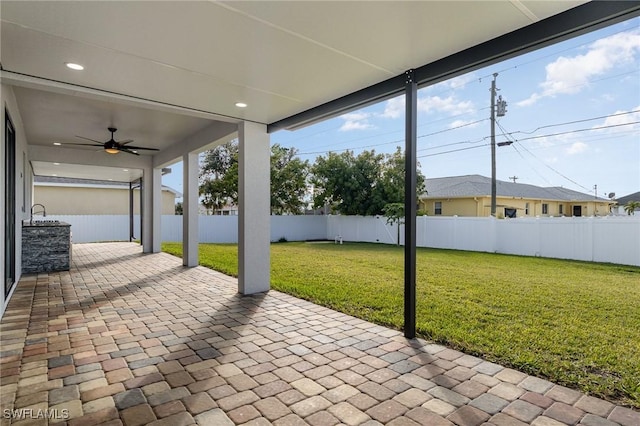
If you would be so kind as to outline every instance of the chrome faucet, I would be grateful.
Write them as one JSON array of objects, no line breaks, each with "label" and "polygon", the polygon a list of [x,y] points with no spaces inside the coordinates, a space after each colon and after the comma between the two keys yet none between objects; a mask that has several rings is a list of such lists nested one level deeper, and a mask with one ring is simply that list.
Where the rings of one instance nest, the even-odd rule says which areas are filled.
[{"label": "chrome faucet", "polygon": [[43,217],[46,217],[46,209],[44,205],[40,204],[35,204],[31,207],[30,224],[31,225],[33,224],[34,208],[37,206],[43,207],[41,212],[34,212],[37,213],[42,213]]}]

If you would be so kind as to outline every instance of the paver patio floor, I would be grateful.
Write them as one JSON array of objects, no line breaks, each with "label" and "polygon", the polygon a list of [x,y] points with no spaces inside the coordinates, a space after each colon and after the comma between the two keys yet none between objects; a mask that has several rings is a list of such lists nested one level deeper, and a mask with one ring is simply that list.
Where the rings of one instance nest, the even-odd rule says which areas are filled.
[{"label": "paver patio floor", "polygon": [[236,280],[203,267],[183,268],[179,259],[164,253],[142,254],[139,245],[128,243],[76,244],[73,249],[73,268],[68,272],[23,276],[1,322],[2,424],[25,425],[55,423],[75,425],[268,425],[358,425],[524,425],[546,426],[566,424],[639,426],[640,413],[420,339],[406,340],[401,333],[274,291],[254,296],[238,296]]}]

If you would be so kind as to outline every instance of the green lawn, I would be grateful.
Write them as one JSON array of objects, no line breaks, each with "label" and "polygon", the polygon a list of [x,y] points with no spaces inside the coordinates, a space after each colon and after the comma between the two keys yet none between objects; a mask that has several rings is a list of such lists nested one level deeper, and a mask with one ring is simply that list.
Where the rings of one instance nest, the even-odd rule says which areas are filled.
[{"label": "green lawn", "polygon": [[[423,337],[513,368],[620,403],[640,407],[640,267],[447,250],[417,249],[417,331]],[[271,246],[271,283],[273,288],[370,321],[400,329],[403,322],[403,248],[388,245],[355,243],[340,245],[322,243],[278,243]],[[200,264],[231,275],[237,275],[237,245],[200,244]],[[181,256],[181,244],[165,243],[162,250]]]}]

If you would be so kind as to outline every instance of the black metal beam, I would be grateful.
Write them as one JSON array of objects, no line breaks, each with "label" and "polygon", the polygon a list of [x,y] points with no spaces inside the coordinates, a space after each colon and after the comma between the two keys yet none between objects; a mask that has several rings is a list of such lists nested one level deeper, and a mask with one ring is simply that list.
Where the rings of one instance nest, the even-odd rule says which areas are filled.
[{"label": "black metal beam", "polygon": [[[640,0],[626,1],[592,1],[467,49],[415,69],[416,80],[419,87],[428,86],[519,55],[593,31],[609,26],[640,15]],[[321,105],[269,124],[267,128],[269,133],[284,129],[295,129],[394,97],[403,93],[405,89],[405,75],[399,75]]]},{"label": "black metal beam", "polygon": [[405,190],[405,243],[404,248],[405,252],[404,265],[404,337],[411,339],[416,336],[416,221],[417,209],[416,205],[417,167],[417,91],[418,87],[413,69],[405,73]]},{"label": "black metal beam", "polygon": [[484,67],[600,29],[640,15],[640,1],[633,1],[592,1],[511,32],[416,69],[416,76],[420,87],[431,85],[472,71]]}]

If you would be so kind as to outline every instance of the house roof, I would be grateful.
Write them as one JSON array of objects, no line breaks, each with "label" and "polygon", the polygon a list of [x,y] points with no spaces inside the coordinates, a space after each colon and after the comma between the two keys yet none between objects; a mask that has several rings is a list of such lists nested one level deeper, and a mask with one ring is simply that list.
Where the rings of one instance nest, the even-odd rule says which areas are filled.
[{"label": "house roof", "polygon": [[[450,198],[483,197],[491,196],[491,178],[479,175],[458,176],[426,179],[425,184],[426,193],[421,198]],[[527,184],[508,182],[496,180],[496,195],[500,197],[511,197],[548,200],[573,201],[593,201],[610,202],[603,198],[596,198],[592,195],[586,194],[561,187],[541,187]]]},{"label": "house roof", "polygon": [[640,191],[633,193],[626,196],[617,198],[616,200],[619,205],[624,205],[631,201],[639,201],[640,203]]},{"label": "house roof", "polygon": [[[104,180],[72,178],[64,177],[42,176],[35,175],[34,178],[34,185],[39,186],[54,186],[77,187],[107,187],[112,188],[125,189],[129,187],[129,182],[109,181]],[[166,185],[162,185],[162,190],[168,191],[174,193],[176,197],[180,198],[183,195],[178,191]]]}]

